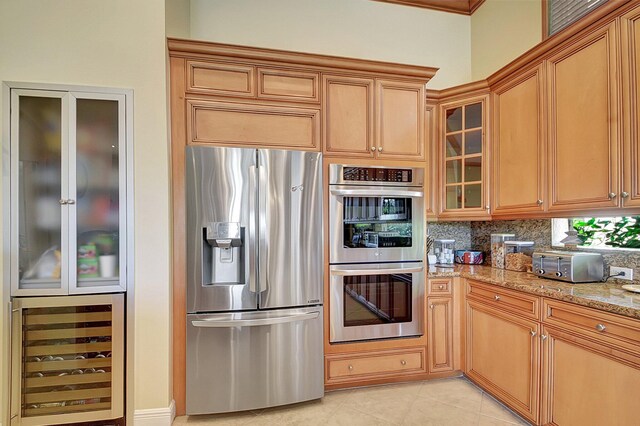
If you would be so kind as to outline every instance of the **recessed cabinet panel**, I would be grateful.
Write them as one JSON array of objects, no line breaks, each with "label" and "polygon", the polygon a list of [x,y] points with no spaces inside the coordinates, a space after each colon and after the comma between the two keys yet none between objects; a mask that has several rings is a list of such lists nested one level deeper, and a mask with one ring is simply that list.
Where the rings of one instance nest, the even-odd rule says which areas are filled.
[{"label": "recessed cabinet panel", "polygon": [[207,62],[187,61],[187,72],[188,84],[187,91],[225,96],[253,97],[256,95],[255,84],[255,68],[249,65],[239,64],[209,63]]},{"label": "recessed cabinet panel", "polygon": [[258,98],[265,98],[278,99],[299,102],[306,102],[319,103],[320,99],[319,94],[319,74],[310,72],[282,70],[263,68],[258,68]]},{"label": "recessed cabinet panel", "polygon": [[544,115],[541,82],[541,68],[537,68],[496,89],[494,97],[495,119],[496,123],[493,142],[494,175],[493,186],[494,214],[533,212],[542,211],[544,207],[544,142],[543,119]]},{"label": "recessed cabinet panel", "polygon": [[618,206],[618,154],[619,146],[617,126],[618,112],[616,74],[616,57],[615,27],[612,25],[594,33],[577,45],[563,51],[548,60],[550,120],[550,160],[551,174],[549,211],[614,207]]},{"label": "recessed cabinet panel", "polygon": [[374,158],[375,150],[373,143],[373,80],[365,79],[342,77],[324,76],[324,91],[325,111],[323,119],[324,123],[324,154],[329,155],[344,155]]},{"label": "recessed cabinet panel", "polygon": [[394,82],[383,80],[376,80],[378,101],[377,122],[377,142],[379,158],[398,158],[424,160],[424,115],[425,105],[424,84]]},{"label": "recessed cabinet panel", "polygon": [[427,318],[429,330],[428,336],[429,340],[428,346],[429,350],[429,372],[436,372],[449,371],[453,370],[453,300],[450,296],[445,298],[429,298],[427,302],[428,308],[428,314]]}]

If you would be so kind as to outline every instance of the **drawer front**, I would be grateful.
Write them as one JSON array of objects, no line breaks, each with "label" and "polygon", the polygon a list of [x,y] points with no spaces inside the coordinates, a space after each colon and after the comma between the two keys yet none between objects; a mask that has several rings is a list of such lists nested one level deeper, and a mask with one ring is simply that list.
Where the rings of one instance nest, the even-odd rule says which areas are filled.
[{"label": "drawer front", "polygon": [[250,97],[255,97],[256,93],[255,82],[255,67],[243,64],[229,64],[213,63],[194,61],[187,61],[187,91],[191,92],[225,96]]},{"label": "drawer front", "polygon": [[486,284],[482,284],[476,281],[468,280],[468,298],[485,303],[496,308],[511,312],[526,317],[533,319],[539,319],[540,297],[527,294],[521,292],[508,290],[494,285]]},{"label": "drawer front", "polygon": [[452,295],[452,280],[447,280],[433,279],[428,281],[428,295]]},{"label": "drawer front", "polygon": [[318,150],[320,146],[320,110],[303,108],[262,106],[257,105],[199,101],[188,101],[188,118],[189,122],[187,138],[190,143],[212,143],[224,145],[247,145],[252,146]]},{"label": "drawer front", "polygon": [[320,103],[319,88],[319,73],[296,71],[262,68],[258,68],[258,98],[282,100],[301,102]]},{"label": "drawer front", "polygon": [[344,380],[353,380],[372,379],[385,376],[403,374],[422,373],[426,372],[425,353],[425,349],[421,347],[409,350],[381,352],[352,355],[340,355],[327,357],[327,381],[332,382]]},{"label": "drawer front", "polygon": [[602,340],[611,341],[621,341],[631,345],[637,346],[640,351],[640,321],[631,318],[627,318],[589,308],[576,305],[548,299],[544,298],[544,310],[543,323],[551,325],[555,325],[569,331],[584,333]]}]

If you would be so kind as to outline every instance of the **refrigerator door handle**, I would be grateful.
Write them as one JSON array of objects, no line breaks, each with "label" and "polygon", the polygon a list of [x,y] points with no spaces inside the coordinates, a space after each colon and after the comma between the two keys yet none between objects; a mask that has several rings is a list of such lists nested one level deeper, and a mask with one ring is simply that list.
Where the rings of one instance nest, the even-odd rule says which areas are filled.
[{"label": "refrigerator door handle", "polygon": [[383,196],[421,198],[424,196],[424,192],[420,191],[405,190],[401,190],[394,188],[356,189],[349,189],[331,188],[330,191],[332,195],[340,196],[371,197],[379,197]]},{"label": "refrigerator door handle", "polygon": [[267,283],[268,251],[269,243],[267,229],[267,216],[269,212],[267,208],[267,171],[265,165],[258,165],[258,208],[257,212],[258,220],[258,229],[259,237],[258,254],[259,258],[258,263],[258,293],[267,290]]},{"label": "refrigerator door handle", "polygon": [[247,242],[249,253],[248,259],[249,263],[249,291],[255,293],[259,291],[257,288],[256,263],[256,214],[257,214],[255,197],[256,189],[256,167],[250,167],[248,176],[249,176],[248,185],[249,183],[249,221],[248,225],[249,231],[249,237]]},{"label": "refrigerator door handle", "polygon": [[196,320],[191,322],[194,327],[213,328],[246,327],[251,326],[265,326],[302,321],[306,320],[315,319],[320,315],[319,311],[315,311],[299,314],[289,315],[269,318],[253,319],[217,320]]}]

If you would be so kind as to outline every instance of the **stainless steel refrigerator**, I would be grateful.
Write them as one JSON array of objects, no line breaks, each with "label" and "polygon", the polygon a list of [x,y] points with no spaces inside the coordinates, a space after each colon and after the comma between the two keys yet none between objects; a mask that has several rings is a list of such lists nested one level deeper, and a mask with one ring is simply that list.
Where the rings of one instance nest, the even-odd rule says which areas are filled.
[{"label": "stainless steel refrigerator", "polygon": [[309,152],[234,148],[186,147],[187,251],[187,311],[186,414],[218,413],[263,408],[323,397],[323,310],[322,165],[321,154]]}]

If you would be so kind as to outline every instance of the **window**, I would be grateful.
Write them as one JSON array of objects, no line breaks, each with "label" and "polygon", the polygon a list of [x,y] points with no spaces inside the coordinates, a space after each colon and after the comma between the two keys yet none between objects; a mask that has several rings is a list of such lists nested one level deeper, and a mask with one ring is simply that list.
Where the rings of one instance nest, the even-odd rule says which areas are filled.
[{"label": "window", "polygon": [[606,2],[608,0],[546,0],[543,4],[543,24],[546,30],[545,38],[550,36],[560,31]]},{"label": "window", "polygon": [[561,245],[561,240],[566,237],[565,232],[571,229],[577,231],[577,235],[585,242],[580,247],[603,249],[640,249],[640,216],[634,216],[630,217],[612,217],[590,218],[553,219],[552,224],[552,237],[554,246]]}]

